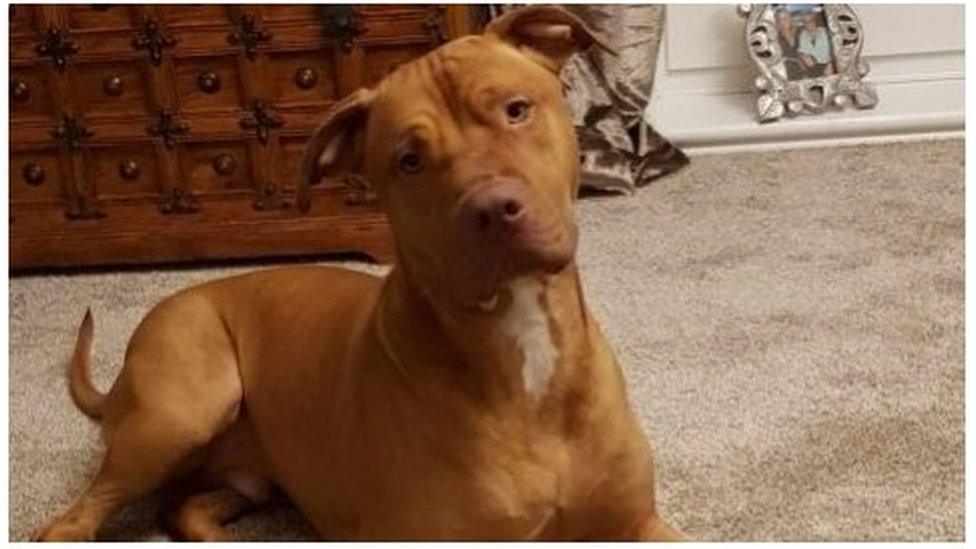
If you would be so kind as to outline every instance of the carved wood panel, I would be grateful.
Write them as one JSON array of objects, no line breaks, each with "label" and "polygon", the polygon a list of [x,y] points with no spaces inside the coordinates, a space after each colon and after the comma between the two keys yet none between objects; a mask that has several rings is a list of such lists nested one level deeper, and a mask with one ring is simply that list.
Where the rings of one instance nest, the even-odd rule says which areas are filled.
[{"label": "carved wood panel", "polygon": [[306,140],[326,109],[345,94],[376,81],[398,64],[427,52],[446,38],[469,32],[466,6],[408,5],[382,6],[250,5],[18,5],[11,8],[10,47],[10,137],[11,262],[14,268],[84,264],[137,263],[359,250],[382,260],[392,252],[385,218],[375,204],[348,204],[342,183],[329,181],[316,186],[311,212],[301,213],[293,205],[294,182]]}]

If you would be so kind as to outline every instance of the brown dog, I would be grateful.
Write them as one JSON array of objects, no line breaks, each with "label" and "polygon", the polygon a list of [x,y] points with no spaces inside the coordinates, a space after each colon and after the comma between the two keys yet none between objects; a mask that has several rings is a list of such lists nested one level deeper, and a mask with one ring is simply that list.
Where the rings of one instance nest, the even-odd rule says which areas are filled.
[{"label": "brown dog", "polygon": [[621,371],[583,300],[574,257],[577,240],[572,208],[579,177],[577,145],[556,73],[566,58],[596,40],[580,21],[559,8],[536,6],[505,15],[481,35],[461,38],[395,71],[374,89],[357,92],[335,108],[313,137],[301,199],[307,204],[307,184],[324,174],[351,173],[372,185],[389,213],[400,260],[385,279],[336,268],[285,268],[224,279],[185,290],[156,305],[133,334],[122,371],[109,394],[95,393],[87,374],[93,326],[90,315],[83,321],[70,371],[72,395],[81,410],[101,420],[107,452],[92,485],[67,512],[40,531],[41,540],[93,539],[100,524],[123,505],[164,486],[193,487],[171,518],[180,536],[190,539],[222,539],[222,523],[265,500],[275,485],[288,495],[325,539],[635,539],[679,539],[681,534],[662,521],[655,506],[651,450],[627,402]]}]

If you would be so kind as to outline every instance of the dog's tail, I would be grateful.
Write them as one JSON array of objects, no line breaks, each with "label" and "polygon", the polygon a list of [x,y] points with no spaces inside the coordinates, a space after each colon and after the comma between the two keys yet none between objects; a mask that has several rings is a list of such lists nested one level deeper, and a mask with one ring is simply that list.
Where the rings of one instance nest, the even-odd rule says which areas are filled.
[{"label": "dog's tail", "polygon": [[91,311],[89,308],[79,328],[74,352],[69,364],[68,375],[70,395],[78,408],[84,413],[93,419],[99,419],[102,414],[102,406],[105,399],[105,395],[97,391],[92,384],[89,375],[91,350],[93,337],[94,323]]}]

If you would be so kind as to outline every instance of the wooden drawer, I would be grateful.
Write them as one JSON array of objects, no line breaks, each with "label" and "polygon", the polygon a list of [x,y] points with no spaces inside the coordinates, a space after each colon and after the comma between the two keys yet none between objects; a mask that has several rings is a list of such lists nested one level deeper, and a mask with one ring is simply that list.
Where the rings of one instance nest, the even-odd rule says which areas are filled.
[{"label": "wooden drawer", "polygon": [[98,200],[136,199],[157,203],[163,195],[163,185],[160,179],[159,155],[151,144],[136,144],[126,146],[112,147],[92,147],[91,152],[91,161],[95,186],[94,193]]},{"label": "wooden drawer", "polygon": [[230,25],[232,6],[224,4],[188,4],[186,5],[167,5],[159,6],[160,17],[171,27],[175,29],[189,27],[196,27],[212,25],[225,26]]},{"label": "wooden drawer", "polygon": [[245,99],[242,76],[239,72],[236,55],[224,55],[219,56],[179,58],[174,59],[176,109],[185,113],[197,111],[237,110],[245,107]]},{"label": "wooden drawer", "polygon": [[323,15],[323,6],[313,4],[283,5],[270,5],[262,6],[261,12],[263,21],[271,25],[279,23],[300,22],[321,22]]},{"label": "wooden drawer", "polygon": [[9,28],[11,37],[27,37],[36,35],[38,26],[37,17],[37,10],[32,6],[11,4],[9,7]]},{"label": "wooden drawer", "polygon": [[139,14],[136,6],[104,4],[78,4],[67,6],[67,27],[76,32],[93,31],[132,30],[139,19]]},{"label": "wooden drawer", "polygon": [[76,99],[80,108],[89,118],[145,116],[155,109],[150,87],[148,68],[136,58],[112,61],[78,63],[71,82],[73,95]]},{"label": "wooden drawer", "polygon": [[51,95],[47,82],[47,71],[41,66],[34,65],[10,69],[10,114],[12,118],[41,118],[51,120],[55,118],[60,110],[55,100]]},{"label": "wooden drawer", "polygon": [[468,32],[464,6],[410,5],[167,5],[135,4],[127,5],[15,5],[11,11],[10,165],[11,263],[13,268],[114,263],[135,263],[355,251],[383,260],[393,255],[386,219],[375,203],[361,203],[341,181],[324,181],[314,186],[311,210],[297,211],[294,194],[307,139],[331,104],[359,87],[373,85],[397,65],[420,56],[451,37]]},{"label": "wooden drawer", "polygon": [[269,77],[271,85],[269,91],[272,102],[279,107],[310,106],[322,106],[339,99],[339,69],[336,65],[334,52],[329,49],[289,52],[274,52],[269,54]]},{"label": "wooden drawer", "polygon": [[254,178],[251,169],[253,164],[247,142],[243,141],[234,142],[216,141],[210,142],[189,143],[183,149],[180,160],[183,179],[187,182],[190,189],[198,196],[220,194],[226,191],[251,191],[255,189]]},{"label": "wooden drawer", "polygon": [[60,161],[56,150],[52,148],[11,154],[9,158],[9,179],[11,200],[20,203],[43,203],[61,206],[64,200]]}]

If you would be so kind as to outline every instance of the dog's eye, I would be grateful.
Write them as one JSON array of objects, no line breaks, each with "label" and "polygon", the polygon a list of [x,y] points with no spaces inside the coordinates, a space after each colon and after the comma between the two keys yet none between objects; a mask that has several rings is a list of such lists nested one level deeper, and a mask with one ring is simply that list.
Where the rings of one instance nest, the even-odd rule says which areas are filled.
[{"label": "dog's eye", "polygon": [[415,174],[421,171],[423,164],[420,154],[414,151],[403,151],[396,160],[397,169],[403,173],[410,174]]},{"label": "dog's eye", "polygon": [[532,110],[532,104],[527,100],[523,98],[519,98],[511,101],[507,104],[505,108],[507,119],[510,124],[519,124],[528,120]]}]

